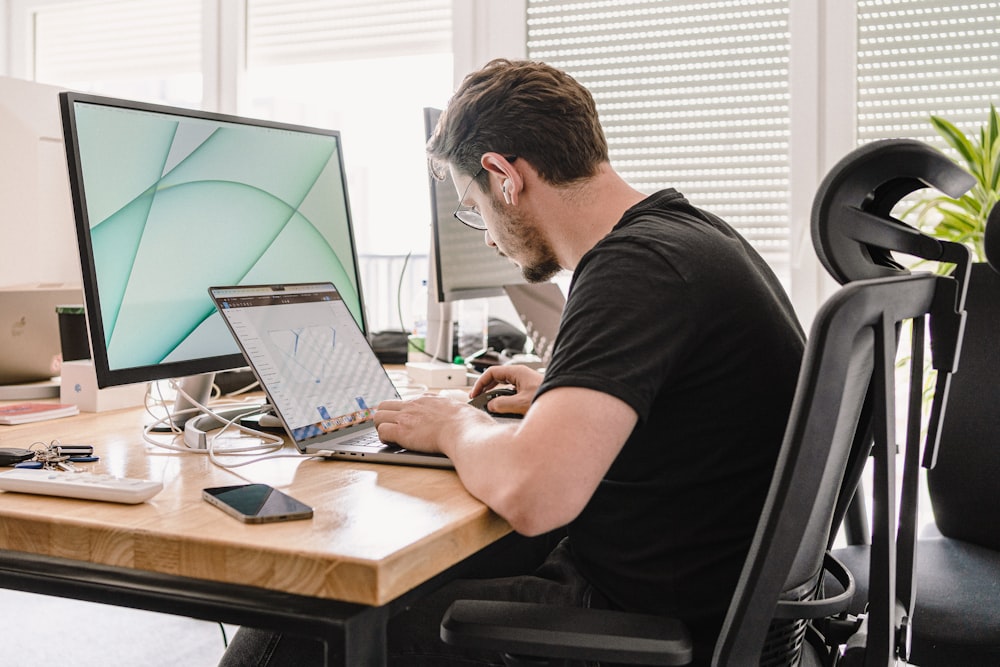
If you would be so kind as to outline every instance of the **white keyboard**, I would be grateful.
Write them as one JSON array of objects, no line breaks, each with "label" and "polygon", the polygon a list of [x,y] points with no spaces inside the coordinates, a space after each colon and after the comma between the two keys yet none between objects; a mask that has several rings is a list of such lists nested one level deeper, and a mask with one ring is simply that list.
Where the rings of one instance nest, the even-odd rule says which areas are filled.
[{"label": "white keyboard", "polygon": [[149,499],[162,489],[162,482],[133,478],[123,478],[105,474],[82,472],[77,473],[56,470],[16,468],[0,473],[0,490],[7,491],[122,503],[129,504],[137,504]]}]

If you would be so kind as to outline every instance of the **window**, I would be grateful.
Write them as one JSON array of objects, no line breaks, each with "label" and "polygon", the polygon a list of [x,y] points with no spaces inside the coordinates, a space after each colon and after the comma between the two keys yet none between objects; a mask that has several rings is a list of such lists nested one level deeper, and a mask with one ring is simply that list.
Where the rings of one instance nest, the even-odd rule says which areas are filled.
[{"label": "window", "polygon": [[120,97],[215,110],[341,130],[356,236],[369,289],[369,317],[376,328],[399,326],[395,295],[404,257],[411,252],[402,299],[405,303],[426,272],[429,245],[430,211],[424,143],[423,106],[443,107],[453,89],[452,0],[304,0],[293,3],[269,0],[10,0],[11,73],[23,78]]},{"label": "window", "polygon": [[342,132],[356,238],[361,252],[387,254],[428,253],[430,211],[424,143],[423,106],[443,106],[452,92],[451,0],[301,2],[290,4],[275,0],[249,0],[247,8],[246,69],[242,87],[240,113],[337,129]]},{"label": "window", "polygon": [[942,149],[946,147],[927,120],[930,115],[943,116],[967,132],[979,127],[985,120],[991,103],[1000,105],[1000,11],[995,0],[948,2],[940,0],[858,0],[858,94],[857,126],[859,143],[864,144],[878,139],[904,137],[928,142]]},{"label": "window", "polygon": [[115,96],[200,108],[202,101],[202,83],[201,0],[95,0],[68,4],[41,4],[33,9],[34,40],[32,46],[34,79],[41,82]]},{"label": "window", "polygon": [[789,278],[789,48],[788,0],[760,0],[752,2],[623,2],[600,0],[584,3],[555,0],[527,0],[527,55],[567,71],[592,91],[608,138],[613,166],[636,188],[648,193],[667,187],[676,187],[696,205],[716,213],[738,228],[768,261],[787,285]]}]

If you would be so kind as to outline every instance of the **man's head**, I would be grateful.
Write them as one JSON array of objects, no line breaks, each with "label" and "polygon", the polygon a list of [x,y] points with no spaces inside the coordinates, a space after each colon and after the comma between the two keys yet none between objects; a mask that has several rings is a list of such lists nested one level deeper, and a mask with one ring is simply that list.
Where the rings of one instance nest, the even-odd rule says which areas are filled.
[{"label": "man's head", "polygon": [[[486,241],[517,263],[529,282],[547,281],[561,269],[556,253],[541,223],[550,213],[535,206],[521,207],[517,199],[525,172],[512,165],[527,163],[540,183],[567,192],[600,172],[601,164],[608,162],[608,150],[592,96],[584,87],[563,72],[545,64],[526,61],[495,60],[466,78],[441,117],[427,148],[436,177],[444,179],[449,171],[464,200],[456,217],[479,229],[487,229],[477,212],[485,211],[490,222]],[[491,172],[499,190],[490,187]]]},{"label": "man's head", "polygon": [[[533,166],[543,180],[553,185],[567,185],[594,175],[601,163],[609,161],[607,143],[598,119],[595,103],[589,91],[565,73],[543,63],[497,59],[490,62],[482,69],[467,76],[449,103],[427,148],[438,177],[444,177],[443,165],[447,164],[455,171],[471,177],[480,171],[482,154],[496,152],[525,159]],[[484,172],[477,179],[481,187],[487,182],[487,176]]]}]

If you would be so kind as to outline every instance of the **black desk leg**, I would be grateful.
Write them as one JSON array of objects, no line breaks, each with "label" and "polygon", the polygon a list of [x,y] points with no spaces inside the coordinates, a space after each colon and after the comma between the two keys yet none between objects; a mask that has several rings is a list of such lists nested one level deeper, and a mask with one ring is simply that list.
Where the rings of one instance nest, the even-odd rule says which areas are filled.
[{"label": "black desk leg", "polygon": [[[386,666],[388,659],[387,644],[387,625],[389,617],[388,605],[380,607],[370,607],[358,614],[346,619],[343,625],[344,647],[344,665],[349,667],[362,665],[376,667]],[[329,659],[330,645],[327,641],[327,664],[330,664]]]}]

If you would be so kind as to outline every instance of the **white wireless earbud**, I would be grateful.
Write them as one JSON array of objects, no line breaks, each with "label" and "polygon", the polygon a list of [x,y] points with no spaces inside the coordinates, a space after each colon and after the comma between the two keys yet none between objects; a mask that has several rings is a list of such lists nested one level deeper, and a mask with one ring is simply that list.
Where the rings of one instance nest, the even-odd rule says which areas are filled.
[{"label": "white wireless earbud", "polygon": [[507,204],[512,204],[511,196],[507,189],[511,184],[510,179],[505,179],[501,186],[502,194],[504,199]]}]

